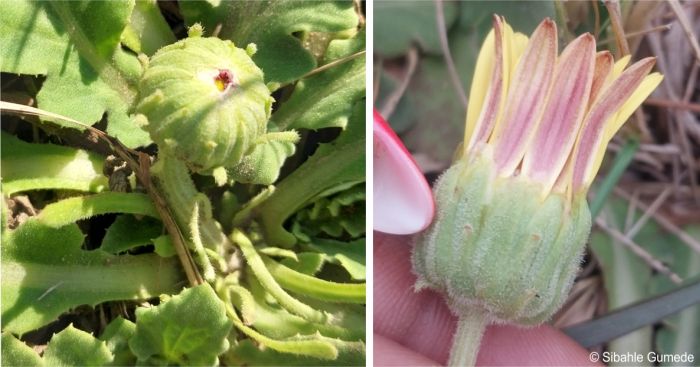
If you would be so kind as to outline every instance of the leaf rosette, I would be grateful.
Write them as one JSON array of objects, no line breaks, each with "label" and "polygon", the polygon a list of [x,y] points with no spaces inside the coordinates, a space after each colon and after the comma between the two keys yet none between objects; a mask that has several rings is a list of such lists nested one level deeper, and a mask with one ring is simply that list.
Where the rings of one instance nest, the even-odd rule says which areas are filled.
[{"label": "leaf rosette", "polygon": [[146,116],[148,123],[144,126],[161,150],[185,161],[194,172],[206,172],[218,167],[230,167],[240,162],[243,157],[259,136],[265,133],[273,101],[269,90],[264,83],[262,70],[256,66],[251,58],[256,46],[250,45],[245,49],[237,48],[232,42],[215,38],[191,37],[159,49],[150,60],[140,82],[140,92],[136,112]]}]

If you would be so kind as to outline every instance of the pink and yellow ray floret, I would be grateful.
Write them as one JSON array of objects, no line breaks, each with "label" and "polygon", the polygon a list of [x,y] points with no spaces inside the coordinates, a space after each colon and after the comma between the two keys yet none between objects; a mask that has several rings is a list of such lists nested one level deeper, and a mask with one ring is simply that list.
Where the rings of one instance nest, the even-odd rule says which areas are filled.
[{"label": "pink and yellow ray floret", "polygon": [[494,28],[487,36],[478,56],[468,104],[464,142],[455,162],[439,179],[433,188],[437,210],[435,220],[418,238],[412,258],[418,288],[430,288],[442,293],[460,320],[450,360],[451,365],[471,364],[475,355],[462,347],[479,340],[484,325],[497,321],[534,326],[549,319],[564,301],[579,267],[581,255],[590,231],[591,221],[586,195],[599,169],[608,143],[623,124],[664,78],[659,73],[650,73],[656,59],[645,58],[629,66],[630,58],[625,57],[615,62],[608,51],[596,52],[595,38],[589,34],[580,35],[558,54],[556,23],[546,18],[529,38],[513,31],[503,18],[494,15]]}]

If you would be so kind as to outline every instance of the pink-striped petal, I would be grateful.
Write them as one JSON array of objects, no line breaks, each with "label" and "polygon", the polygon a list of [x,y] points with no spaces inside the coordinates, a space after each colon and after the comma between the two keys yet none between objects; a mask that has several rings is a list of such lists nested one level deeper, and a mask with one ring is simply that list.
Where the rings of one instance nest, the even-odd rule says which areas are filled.
[{"label": "pink-striped petal", "polygon": [[394,234],[411,234],[425,229],[432,221],[434,214],[434,202],[431,190],[410,154],[393,131],[380,115],[375,110],[373,133],[374,137],[373,170],[373,193],[374,197],[373,206],[374,230]]},{"label": "pink-striped petal", "polygon": [[607,143],[603,141],[607,125],[613,122],[612,119],[623,105],[632,95],[655,64],[655,58],[651,57],[637,62],[624,72],[605,89],[598,100],[594,103],[584,121],[583,129],[579,137],[574,154],[573,176],[572,189],[576,192],[587,189],[595,176],[600,165]]},{"label": "pink-striped petal", "polygon": [[533,34],[512,78],[502,121],[498,125],[491,138],[495,145],[494,156],[498,171],[501,176],[511,176],[522,159],[525,150],[534,133],[535,128],[544,110],[553,75],[552,71],[555,67],[557,51],[557,32],[555,23],[550,19],[546,19],[538,27]]},{"label": "pink-striped petal", "polygon": [[543,184],[543,193],[548,193],[561,171],[573,146],[580,128],[580,123],[585,114],[591,89],[595,64],[595,40],[592,35],[586,34],[579,37],[566,48],[557,62],[551,92],[542,119],[537,128],[537,132],[527,150],[523,159],[522,174],[531,179]]},{"label": "pink-striped petal", "polygon": [[604,88],[613,69],[614,61],[612,54],[608,51],[601,51],[596,56],[595,65],[595,69],[590,96],[588,103],[589,107],[593,105],[600,93]]},{"label": "pink-striped petal", "polygon": [[[504,23],[501,17],[494,15],[493,20],[494,39],[495,45],[494,49],[495,53],[494,62],[487,94],[486,95],[480,109],[480,113],[473,132],[466,131],[469,136],[469,141],[465,140],[465,151],[469,151],[473,147],[486,142],[492,132],[501,109],[503,99],[505,98],[504,63],[504,52],[503,48],[504,34]],[[470,105],[469,108],[477,107]]]}]

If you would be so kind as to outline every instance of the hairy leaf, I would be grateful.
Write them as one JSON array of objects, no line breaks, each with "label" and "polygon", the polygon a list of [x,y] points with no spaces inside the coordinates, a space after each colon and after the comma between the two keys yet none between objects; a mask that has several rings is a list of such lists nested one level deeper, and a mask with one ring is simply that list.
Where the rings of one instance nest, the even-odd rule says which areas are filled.
[{"label": "hairy leaf", "polygon": [[315,275],[322,267],[325,261],[325,255],[314,252],[302,252],[297,254],[297,259],[293,259],[287,258],[282,260],[281,263],[289,268],[301,273],[309,275]]},{"label": "hairy leaf", "polygon": [[16,229],[3,234],[2,257],[2,317],[4,330],[22,334],[53,321],[63,312],[82,304],[93,305],[110,300],[145,299],[175,290],[181,277],[176,260],[160,258],[156,255],[114,256],[100,250],[86,251],[81,249],[84,236],[74,223],[57,228],[52,228],[33,217]]},{"label": "hairy leaf", "polygon": [[43,366],[44,362],[34,350],[26,344],[18,339],[8,332],[4,332],[2,335],[1,345],[2,349],[1,364],[5,366]]},{"label": "hairy leaf", "polygon": [[320,300],[335,302],[358,303],[365,303],[365,283],[339,283],[324,280],[298,272],[283,265],[267,257],[262,257],[265,264],[276,281],[284,288],[296,293]]},{"label": "hairy leaf", "polygon": [[[297,83],[291,96],[272,117],[272,121],[276,123],[280,129],[311,129],[315,130],[327,127],[338,127],[345,128],[356,101],[364,96],[365,90],[365,55],[343,62]],[[361,31],[351,39],[342,39],[331,41],[324,57],[325,64],[353,55],[365,49],[365,32]]]},{"label": "hairy leaf", "polygon": [[282,365],[289,366],[365,366],[365,349],[363,343],[348,343],[339,349],[337,358],[330,360],[318,359],[307,356],[299,355],[291,355],[287,353],[281,353],[273,350],[263,349],[255,345],[250,340],[244,340],[226,354],[224,360],[230,365],[272,366],[278,366]]},{"label": "hairy leaf", "polygon": [[168,44],[176,42],[176,39],[168,24],[161,13],[156,0],[136,0],[135,6],[130,17],[129,23],[122,36],[122,42],[135,52],[142,52],[150,56],[154,54],[158,49]]},{"label": "hairy leaf", "polygon": [[338,264],[345,268],[353,279],[358,280],[366,280],[366,269],[365,264],[366,260],[365,247],[365,239],[356,240],[349,243],[324,239],[314,239],[311,243],[306,246],[324,255],[327,261]]},{"label": "hairy leaf", "polygon": [[206,2],[181,2],[181,9],[188,25],[199,22],[211,31],[220,26],[219,37],[232,40],[241,48],[252,42],[257,45],[258,51],[253,58],[256,63],[265,73],[265,80],[269,82],[287,83],[296,79],[313,69],[316,65],[313,55],[305,49],[302,42],[294,35],[299,32],[338,32],[355,28],[359,21],[351,1],[309,1],[297,0],[275,1],[219,1],[211,0]]},{"label": "hairy leaf", "polygon": [[2,136],[1,157],[1,168],[3,183],[3,191],[7,196],[23,191],[47,189],[59,189],[98,192],[107,186],[107,178],[101,174],[102,167],[104,160],[96,155],[82,150],[51,144],[30,144],[3,132]]},{"label": "hairy leaf", "polygon": [[339,313],[335,315],[334,324],[310,322],[301,317],[282,310],[278,306],[265,301],[266,294],[259,284],[252,285],[257,289],[254,295],[244,287],[239,287],[234,291],[238,296],[233,298],[233,305],[244,317],[246,313],[254,315],[245,322],[267,337],[282,341],[298,335],[313,335],[319,333],[324,336],[349,340],[364,339],[364,328],[358,327],[348,327],[348,320],[356,323],[349,326],[357,326],[357,316],[348,310],[345,315]]},{"label": "hairy leaf", "polygon": [[87,332],[77,329],[71,324],[65,329],[53,336],[46,349],[43,356],[46,365],[51,366],[102,366],[109,363],[113,360],[113,356],[107,347],[105,342],[97,339]]},{"label": "hairy leaf", "polygon": [[141,363],[155,363],[189,365],[215,365],[218,360],[217,356],[229,348],[229,344],[226,338],[232,326],[232,322],[227,318],[224,305],[207,283],[185,290],[156,307],[146,308],[137,308],[136,313],[136,332],[129,342],[130,347]]},{"label": "hairy leaf", "polygon": [[245,156],[239,164],[227,171],[233,180],[243,183],[249,183],[269,185],[276,181],[279,175],[280,170],[286,159],[294,154],[295,150],[295,144],[299,139],[298,133],[292,131],[268,133],[259,138],[251,153]]},{"label": "hairy leaf", "polygon": [[130,215],[120,215],[107,230],[101,245],[100,249],[106,252],[114,254],[129,250],[133,248],[151,243],[164,231],[163,226],[159,221],[149,218],[144,218],[140,220]]},{"label": "hairy leaf", "polygon": [[110,365],[117,366],[135,365],[136,358],[129,348],[128,341],[135,333],[136,327],[134,323],[119,316],[108,324],[99,339],[106,342],[107,347],[114,356],[114,359]]},{"label": "hairy leaf", "polygon": [[282,247],[288,247],[296,243],[296,237],[282,227],[285,220],[295,212],[328,190],[343,184],[350,185],[365,180],[365,127],[364,120],[365,112],[365,102],[358,102],[353,108],[352,118],[347,127],[336,140],[331,143],[321,145],[312,157],[279,183],[275,191],[259,208],[266,237],[270,245]]},{"label": "hairy leaf", "polygon": [[0,71],[21,74],[46,75],[46,79],[37,97],[38,107],[91,124],[98,122],[106,112],[109,120],[107,132],[132,148],[151,143],[147,133],[136,127],[127,112],[136,95],[136,85],[141,72],[141,67],[135,55],[122,50],[120,46],[120,36],[128,21],[135,1],[61,1],[45,2],[24,0],[8,0],[3,3],[3,10],[0,15]]},{"label": "hairy leaf", "polygon": [[306,338],[298,337],[294,337],[282,340],[274,339],[262,334],[242,322],[232,305],[228,293],[224,293],[224,298],[228,316],[231,317],[236,328],[246,335],[260,344],[270,349],[285,353],[309,356],[322,359],[331,360],[337,358],[338,353],[338,349],[318,334],[312,335]]},{"label": "hairy leaf", "polygon": [[[374,22],[374,42],[377,54],[387,57],[396,57],[407,51],[411,44],[415,42],[426,52],[440,55],[441,51],[437,29],[435,2],[425,1],[376,1],[375,6],[375,18],[380,21]],[[444,9],[445,24],[449,28],[456,20],[458,11],[456,3],[442,1]]]},{"label": "hairy leaf", "polygon": [[303,232],[304,237],[315,237],[320,234],[324,233],[332,237],[339,238],[346,234],[352,238],[356,238],[365,234],[365,187],[364,183],[360,183],[337,193],[328,192],[329,196],[324,196],[319,198],[306,208],[298,213],[295,218],[296,224],[303,228],[303,231],[299,228],[297,236]]},{"label": "hairy leaf", "polygon": [[76,221],[98,215],[110,213],[125,213],[147,215],[155,218],[159,217],[155,208],[147,195],[138,193],[103,192],[103,193],[87,196],[80,196],[62,200],[58,202],[47,205],[37,217],[39,221],[48,226],[56,228],[69,224]]}]

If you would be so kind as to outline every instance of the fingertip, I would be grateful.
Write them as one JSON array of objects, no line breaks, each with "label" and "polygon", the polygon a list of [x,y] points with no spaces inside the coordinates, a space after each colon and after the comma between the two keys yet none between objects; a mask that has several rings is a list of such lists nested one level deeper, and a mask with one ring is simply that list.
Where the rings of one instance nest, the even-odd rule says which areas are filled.
[{"label": "fingertip", "polygon": [[517,361],[517,365],[530,366],[590,366],[599,365],[590,361],[590,352],[579,345],[560,331],[547,325],[531,328],[525,328],[509,325],[491,326],[485,333],[477,360],[477,365],[486,366],[508,366]]},{"label": "fingertip", "polygon": [[378,334],[374,334],[374,366],[436,366],[440,364],[399,344]]}]

